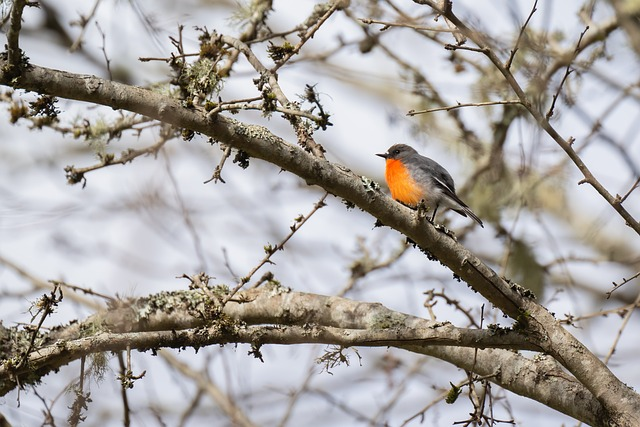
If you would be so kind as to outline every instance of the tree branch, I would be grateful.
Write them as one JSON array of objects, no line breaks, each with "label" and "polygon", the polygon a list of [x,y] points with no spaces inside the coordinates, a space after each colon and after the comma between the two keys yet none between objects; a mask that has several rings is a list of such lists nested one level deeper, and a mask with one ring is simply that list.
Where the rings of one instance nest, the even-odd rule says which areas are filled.
[{"label": "tree branch", "polygon": [[520,105],[523,103],[519,100],[502,100],[498,101],[493,101],[470,103],[458,103],[454,105],[447,106],[428,109],[426,110],[411,110],[407,112],[407,115],[410,116],[440,111],[449,111],[454,110],[459,108],[470,107],[476,107],[498,105]]},{"label": "tree branch", "polygon": [[519,34],[514,47],[511,51],[510,55],[505,65],[505,69],[510,69],[513,61],[518,50],[520,46],[521,41],[525,31],[530,21],[537,9],[538,0],[535,0],[530,13],[527,18],[523,25],[521,26]]},{"label": "tree branch", "polygon": [[[44,345],[29,354],[27,365],[14,370],[9,363],[0,364],[0,394],[5,394],[17,385],[17,379],[33,381],[62,366],[93,353],[122,351],[128,348],[144,351],[165,347],[176,348],[232,343],[247,343],[257,347],[268,344],[287,345],[313,343],[331,344],[346,347],[395,347],[449,361],[464,369],[483,375],[495,374],[490,380],[513,392],[530,397],[585,422],[592,423],[601,415],[598,403],[588,391],[550,359],[531,360],[511,351],[496,348],[539,350],[526,335],[514,331],[457,328],[447,323],[434,322],[393,311],[379,304],[361,302],[340,298],[291,291],[285,288],[270,285],[259,289],[238,292],[237,299],[229,302],[220,313],[212,309],[210,299],[200,290],[167,292],[131,301],[95,314],[79,324],[73,324],[51,332]],[[86,336],[88,330],[97,330],[92,336]],[[494,347],[489,350],[475,350],[483,347]]]},{"label": "tree branch", "polygon": [[[622,205],[595,177],[572,147],[573,140],[563,138],[551,124],[544,114],[534,105],[513,75],[500,60],[483,34],[468,27],[450,10],[446,12],[435,1],[429,0],[414,0],[415,3],[427,5],[445,16],[459,28],[461,32],[479,47],[474,50],[484,54],[493,64],[503,76],[509,85],[538,124],[565,152],[584,176],[581,182],[589,183],[618,213],[633,230],[640,235],[640,224]],[[594,37],[589,41],[594,42],[600,39]],[[586,40],[582,46],[587,45]]]},{"label": "tree branch", "polygon": [[555,105],[560,94],[563,86],[569,76],[573,71],[571,69],[571,65],[581,50],[581,43],[586,33],[589,29],[588,25],[580,35],[577,42],[572,59],[567,63],[566,69],[562,79],[555,93],[552,98],[552,102],[550,107],[545,116],[547,120],[551,118],[554,113]]},{"label": "tree branch", "polygon": [[[254,157],[265,160],[297,175],[311,185],[318,185],[334,195],[344,198],[410,238],[431,259],[436,259],[445,265],[458,277],[465,281],[507,315],[519,321],[528,331],[530,340],[538,345],[564,365],[604,403],[610,413],[630,418],[640,413],[640,397],[615,377],[602,362],[574,337],[564,329],[546,309],[535,302],[528,291],[518,285],[509,283],[453,238],[443,234],[426,221],[415,217],[412,210],[397,203],[381,192],[375,183],[354,174],[346,168],[315,156],[300,148],[281,139],[262,126],[248,125],[221,115],[208,118],[205,112],[183,107],[180,101],[148,90],[84,75],[79,75],[32,65],[16,84],[21,88],[51,95],[95,103],[139,113],[178,127],[190,129],[242,150]],[[522,95],[523,104],[531,111],[535,111],[511,74],[505,71]],[[570,148],[538,111],[549,132],[555,132],[556,137]],[[0,71],[0,84],[11,84],[7,76]],[[463,26],[465,32],[477,39],[473,32]],[[493,58],[501,65],[493,53],[489,51]]]},{"label": "tree branch", "polygon": [[22,52],[19,46],[19,38],[22,25],[22,15],[24,8],[27,4],[27,0],[14,0],[10,15],[11,16],[10,25],[7,34],[7,54],[9,65],[12,69],[11,74],[18,73],[22,67],[21,63],[22,61]]},{"label": "tree branch", "polygon": [[[640,425],[640,397],[615,377],[598,358],[589,356],[589,362],[585,364],[581,363],[571,355],[577,349],[567,347],[564,338],[560,338],[560,329],[546,322],[540,323],[542,313],[538,312],[532,315],[537,325],[530,324],[540,333],[550,338],[548,352],[567,368],[598,397],[615,422],[619,422],[623,425]],[[446,17],[467,37],[474,42],[500,72],[526,108],[539,124],[556,142],[566,153],[586,178],[582,180],[592,185],[598,192],[625,220],[627,224],[640,234],[640,225],[622,205],[617,199],[613,197],[593,175],[572,147],[572,140],[565,140],[550,123],[543,113],[534,106],[516,79],[498,58],[483,34],[468,27],[449,9],[444,11],[441,6],[432,0],[414,0],[414,2],[427,5]]]},{"label": "tree branch", "polygon": [[233,426],[240,427],[256,427],[257,425],[241,410],[236,401],[217,387],[213,380],[201,372],[194,371],[188,364],[182,362],[169,351],[161,350],[159,353],[169,364],[183,375],[192,380],[203,390],[204,390],[229,418]]},{"label": "tree branch", "polygon": [[[261,91],[264,83],[268,83],[268,87],[273,93],[276,98],[283,108],[298,110],[297,106],[288,99],[280,87],[275,71],[268,70],[260,61],[250,48],[246,44],[239,40],[229,36],[221,35],[219,36],[214,34],[212,38],[217,39],[223,43],[231,46],[243,53],[252,67],[259,73],[258,87]],[[297,115],[289,115],[289,120],[296,131],[300,145],[304,147],[318,157],[324,158],[324,149],[314,141],[310,131],[300,119]]]}]

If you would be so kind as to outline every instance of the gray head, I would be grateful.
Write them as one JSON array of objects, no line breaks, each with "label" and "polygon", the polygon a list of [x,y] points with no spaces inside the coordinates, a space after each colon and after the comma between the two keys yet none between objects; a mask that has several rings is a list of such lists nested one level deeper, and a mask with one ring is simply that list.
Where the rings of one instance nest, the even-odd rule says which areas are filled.
[{"label": "gray head", "polygon": [[388,149],[386,153],[380,154],[375,154],[378,156],[387,159],[393,159],[402,160],[412,156],[413,155],[418,154],[416,150],[409,146],[405,144],[395,144]]}]

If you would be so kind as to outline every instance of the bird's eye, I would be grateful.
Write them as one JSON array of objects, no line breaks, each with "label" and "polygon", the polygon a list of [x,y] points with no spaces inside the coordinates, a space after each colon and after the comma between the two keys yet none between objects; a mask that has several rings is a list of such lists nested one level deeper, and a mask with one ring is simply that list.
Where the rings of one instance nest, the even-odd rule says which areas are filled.
[{"label": "bird's eye", "polygon": [[400,150],[398,149],[396,149],[390,154],[394,155],[398,155],[400,152]]}]

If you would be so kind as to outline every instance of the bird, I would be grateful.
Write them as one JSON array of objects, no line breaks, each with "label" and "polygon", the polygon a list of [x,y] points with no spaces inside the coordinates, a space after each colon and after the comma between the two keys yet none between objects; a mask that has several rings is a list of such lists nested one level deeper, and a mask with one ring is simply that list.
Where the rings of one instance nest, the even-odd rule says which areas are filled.
[{"label": "bird", "polygon": [[454,181],[446,169],[432,159],[421,155],[411,146],[404,144],[394,144],[384,153],[375,155],[386,159],[385,178],[392,196],[395,200],[415,209],[421,204],[433,210],[431,221],[432,223],[439,207],[449,208],[463,216],[471,218],[484,228],[483,221],[456,195]]}]

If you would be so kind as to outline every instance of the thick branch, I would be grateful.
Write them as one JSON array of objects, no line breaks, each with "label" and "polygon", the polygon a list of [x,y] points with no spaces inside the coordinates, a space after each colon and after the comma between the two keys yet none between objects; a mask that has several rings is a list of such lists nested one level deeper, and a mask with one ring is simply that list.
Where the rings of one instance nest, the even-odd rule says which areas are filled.
[{"label": "thick branch", "polygon": [[[265,344],[280,344],[287,345],[313,343],[331,344],[346,347],[395,347],[440,358],[479,375],[494,375],[489,379],[505,388],[538,401],[585,422],[592,423],[601,416],[600,406],[588,391],[550,359],[539,358],[531,360],[511,351],[495,349],[500,348],[537,350],[525,335],[511,331],[467,329],[430,321],[393,311],[379,304],[354,301],[342,298],[295,292],[276,286],[268,286],[261,289],[241,292],[226,305],[222,315],[212,308],[213,303],[201,291],[181,291],[159,294],[129,302],[94,315],[82,322],[51,333],[45,345],[30,353],[27,366],[13,371],[7,363],[0,365],[0,392],[5,393],[16,386],[16,378],[26,375],[33,381],[62,366],[92,353],[125,350],[129,348],[145,351],[164,347],[179,348],[231,343],[248,343],[258,347]],[[87,337],[86,331],[99,329],[95,334]],[[473,350],[484,347],[495,347],[490,350]]]},{"label": "thick branch", "polygon": [[[46,342],[57,342],[77,339],[92,325],[100,325],[108,331],[120,333],[177,330],[204,327],[213,322],[221,321],[218,303],[225,302],[221,313],[250,326],[279,325],[287,326],[297,325],[303,328],[282,341],[269,341],[280,344],[309,343],[324,343],[348,346],[383,346],[401,343],[408,344],[418,341],[434,345],[453,345],[465,347],[482,348],[486,347],[538,351],[542,349],[524,335],[504,329],[488,330],[457,328],[447,323],[435,322],[393,311],[378,303],[359,302],[344,298],[291,291],[286,288],[270,285],[260,288],[238,292],[233,299],[226,301],[227,295],[220,295],[220,302],[211,301],[210,296],[219,293],[214,289],[205,293],[198,291],[183,291],[167,292],[127,302],[121,302],[80,322],[53,331],[47,335]],[[314,329],[306,324],[317,325],[321,329]]]}]

